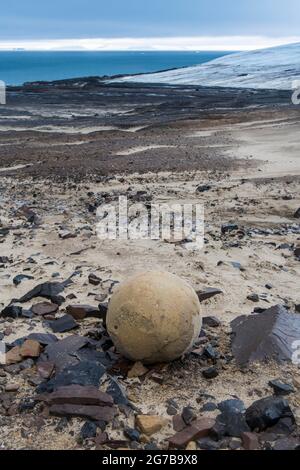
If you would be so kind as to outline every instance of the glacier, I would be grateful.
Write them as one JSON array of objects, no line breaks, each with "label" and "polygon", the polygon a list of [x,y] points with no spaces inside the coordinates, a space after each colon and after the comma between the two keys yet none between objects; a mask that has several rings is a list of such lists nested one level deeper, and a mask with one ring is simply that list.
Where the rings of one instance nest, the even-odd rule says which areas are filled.
[{"label": "glacier", "polygon": [[296,43],[287,45],[254,51],[230,54],[203,64],[161,72],[129,76],[118,78],[118,81],[141,83],[151,83],[177,85],[196,85],[201,86],[266,89],[290,90],[300,86],[300,43]]}]

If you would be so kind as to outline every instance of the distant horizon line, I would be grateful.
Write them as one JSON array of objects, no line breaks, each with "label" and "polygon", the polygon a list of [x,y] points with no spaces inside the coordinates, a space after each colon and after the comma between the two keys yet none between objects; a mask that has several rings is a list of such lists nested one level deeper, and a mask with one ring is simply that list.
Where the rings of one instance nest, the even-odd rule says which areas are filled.
[{"label": "distant horizon line", "polygon": [[0,51],[25,51],[32,52],[36,51],[55,52],[102,52],[186,52],[192,51],[207,52],[218,52],[227,51],[238,52],[255,50],[279,46],[287,45],[300,42],[300,36],[281,37],[253,36],[218,36],[214,37],[208,36],[193,36],[191,37],[160,37],[132,38],[128,37],[118,38],[88,38],[50,39],[3,40],[0,40]]}]

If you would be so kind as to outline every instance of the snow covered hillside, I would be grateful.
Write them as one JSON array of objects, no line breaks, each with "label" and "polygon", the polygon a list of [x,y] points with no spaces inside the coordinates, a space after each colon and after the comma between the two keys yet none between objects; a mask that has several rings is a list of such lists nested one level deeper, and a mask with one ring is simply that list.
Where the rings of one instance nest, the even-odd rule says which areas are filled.
[{"label": "snow covered hillside", "polygon": [[286,45],[268,49],[233,54],[222,57],[202,65],[195,66],[177,69],[164,72],[124,77],[122,81],[150,83],[159,83],[210,86],[264,89],[277,89],[288,90],[293,87],[293,82],[300,79],[300,43]]}]

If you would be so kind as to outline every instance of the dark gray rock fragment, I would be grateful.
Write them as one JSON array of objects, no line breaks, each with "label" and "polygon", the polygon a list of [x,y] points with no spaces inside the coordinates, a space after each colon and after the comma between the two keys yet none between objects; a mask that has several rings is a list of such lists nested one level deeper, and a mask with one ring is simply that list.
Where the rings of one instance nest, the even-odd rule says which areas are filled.
[{"label": "dark gray rock fragment", "polygon": [[224,401],[223,401],[218,404],[218,409],[222,412],[235,413],[233,412],[239,413],[243,413],[245,410],[245,406],[242,400],[238,399],[229,399]]},{"label": "dark gray rock fragment", "polygon": [[217,288],[208,288],[203,291],[198,291],[196,292],[198,296],[200,302],[207,300],[215,296],[223,293],[222,290],[221,290]]},{"label": "dark gray rock fragment", "polygon": [[290,418],[293,422],[294,420],[293,414],[287,401],[284,398],[271,396],[255,401],[246,411],[246,420],[251,430],[255,430],[262,431],[272,426],[276,425],[281,418]]},{"label": "dark gray rock fragment", "polygon": [[208,316],[203,318],[203,326],[207,326],[213,328],[219,327],[221,324],[221,322],[217,317],[213,316]]},{"label": "dark gray rock fragment", "polygon": [[45,382],[38,386],[37,391],[38,393],[51,392],[61,387],[70,385],[75,384],[84,386],[91,385],[98,387],[101,379],[106,371],[103,365],[94,362],[86,361],[67,367],[57,374],[49,381]]},{"label": "dark gray rock fragment", "polygon": [[294,353],[293,343],[299,340],[300,334],[300,319],[299,315],[288,312],[283,306],[277,305],[257,315],[245,316],[238,317],[231,323],[233,335],[232,346],[232,351],[235,358],[239,365],[243,365],[257,361],[263,362],[269,360],[274,360],[278,362],[291,361]]},{"label": "dark gray rock fragment", "polygon": [[269,382],[269,385],[273,388],[274,392],[275,395],[279,396],[283,396],[288,395],[295,392],[295,390],[292,385],[280,382],[279,380],[273,380]]},{"label": "dark gray rock fragment", "polygon": [[58,305],[60,305],[64,302],[64,298],[58,294],[63,293],[63,290],[73,282],[72,276],[65,281],[61,282],[49,282],[43,283],[38,285],[23,296],[17,302],[23,303],[27,302],[31,300],[36,297],[41,297],[45,298]]},{"label": "dark gray rock fragment", "polygon": [[13,305],[9,305],[2,310],[0,316],[2,316],[4,318],[11,318],[15,319],[20,317],[21,315],[22,317],[22,307]]},{"label": "dark gray rock fragment", "polygon": [[221,227],[221,232],[223,235],[229,232],[231,232],[237,230],[238,230],[238,225],[236,224],[223,224]]},{"label": "dark gray rock fragment", "polygon": [[62,317],[56,320],[50,321],[48,323],[50,327],[54,333],[63,333],[79,327],[79,326],[71,315],[66,314]]},{"label": "dark gray rock fragment", "polygon": [[20,275],[16,275],[13,279],[13,282],[15,286],[17,286],[24,280],[32,280],[35,278],[32,276],[22,274],[18,274]]}]

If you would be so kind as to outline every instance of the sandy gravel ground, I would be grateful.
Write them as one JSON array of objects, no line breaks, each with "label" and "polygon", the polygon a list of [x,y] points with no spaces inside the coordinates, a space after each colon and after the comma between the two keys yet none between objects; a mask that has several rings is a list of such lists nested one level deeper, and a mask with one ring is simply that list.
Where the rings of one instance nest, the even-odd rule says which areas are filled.
[{"label": "sandy gravel ground", "polygon": [[[230,321],[239,315],[252,313],[255,306],[265,308],[278,304],[288,305],[292,309],[300,303],[299,286],[300,265],[290,249],[279,247],[299,244],[300,220],[293,217],[300,205],[299,188],[300,170],[299,137],[300,113],[296,108],[267,109],[240,112],[230,111],[224,115],[177,120],[129,132],[108,131],[68,134],[40,133],[35,129],[25,131],[0,127],[0,200],[0,229],[7,227],[9,232],[0,239],[0,255],[9,257],[12,262],[0,268],[0,304],[3,308],[14,298],[19,297],[41,282],[64,279],[78,271],[63,295],[76,294],[75,303],[96,305],[100,296],[103,301],[109,300],[115,281],[119,282],[140,271],[152,269],[167,270],[184,278],[197,290],[212,286],[221,289],[223,293],[202,304],[203,315],[214,315],[222,321],[222,327],[217,332],[220,350],[226,353],[229,349]],[[190,405],[199,411],[204,402],[203,392],[218,401],[236,396],[249,405],[256,399],[272,394],[267,381],[278,378],[290,382],[300,376],[297,366],[272,364],[251,366],[246,372],[233,364],[225,365],[220,375],[210,383],[202,377],[200,364],[194,359],[184,359],[173,364],[161,366],[164,379],[162,386],[150,380],[124,379],[130,398],[141,411],[166,416],[166,401],[173,397],[181,407]],[[203,203],[205,210],[205,245],[201,251],[191,243],[172,243],[162,240],[99,240],[96,231],[96,217],[93,209],[100,201],[116,203],[119,194],[155,203]],[[3,448],[64,449],[81,448],[76,439],[83,421],[75,418],[66,424],[61,432],[57,432],[58,419],[28,414],[0,415],[0,444]],[[51,331],[40,319],[1,320],[0,331],[9,330],[4,340],[9,343],[32,332]],[[20,384],[15,401],[34,392],[24,375],[8,376],[7,382]],[[26,203],[40,218],[41,224],[33,229],[16,210]],[[95,168],[93,153],[102,143],[107,150],[102,173]],[[229,233],[221,237],[221,224],[236,223],[241,231],[240,235]],[[154,438],[161,447],[166,447],[165,439],[173,433],[171,424]],[[108,428],[111,438],[122,438],[122,426],[116,423]],[[84,333],[96,325],[98,320],[90,319],[81,322],[79,333]],[[15,287],[11,279],[22,273],[35,277]],[[91,272],[102,278],[99,287],[90,285],[87,278]],[[289,400],[294,409],[300,408],[300,389]],[[60,180],[60,164],[65,177],[69,167],[78,178]],[[258,304],[246,299],[252,292],[261,296]],[[59,235],[67,230],[75,237],[63,240]],[[202,193],[197,192],[198,186],[209,184],[210,189]],[[133,171],[128,170],[128,161],[133,161]],[[52,148],[60,148],[55,159]],[[59,311],[64,314],[68,300]],[[232,266],[232,262],[240,262],[240,267]],[[63,152],[65,160],[59,160]]]}]

